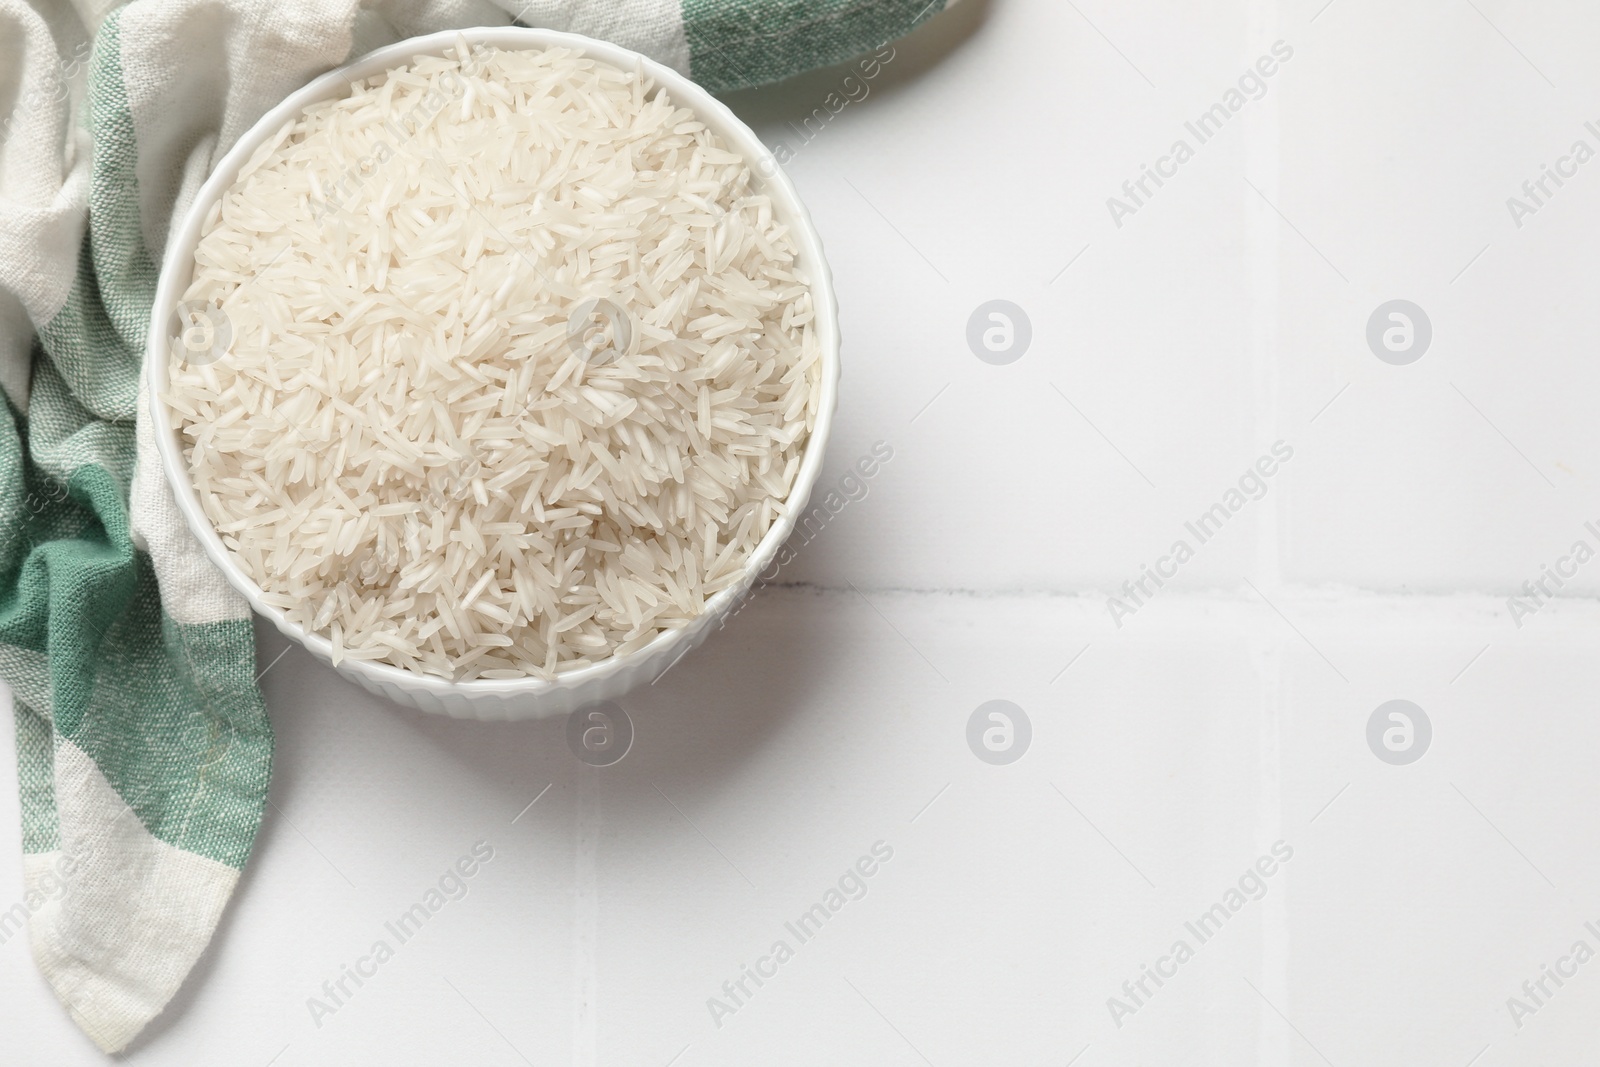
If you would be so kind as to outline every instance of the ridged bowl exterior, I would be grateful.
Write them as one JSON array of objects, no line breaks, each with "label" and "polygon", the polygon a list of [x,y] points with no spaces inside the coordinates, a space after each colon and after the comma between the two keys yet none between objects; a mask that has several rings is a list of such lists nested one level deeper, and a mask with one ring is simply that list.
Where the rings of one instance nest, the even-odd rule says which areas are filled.
[{"label": "ridged bowl exterior", "polygon": [[209,557],[258,612],[325,663],[333,664],[331,642],[290,622],[281,610],[263,602],[259,588],[242,570],[213,529],[190,482],[181,440],[162,399],[168,386],[166,323],[192,278],[193,258],[207,210],[224,194],[253,152],[307,105],[348,94],[350,83],[407,63],[418,57],[443,55],[462,42],[512,50],[565,46],[620,67],[640,69],[758,167],[759,180],[790,227],[799,250],[798,264],[810,277],[823,360],[819,409],[785,513],[777,519],[747,561],[741,583],[718,594],[691,625],[660,635],[641,650],[568,672],[549,682],[538,679],[446,681],[385,664],[345,659],[334,668],[378,696],[425,711],[472,719],[507,720],[559,716],[598,702],[619,699],[632,690],[651,683],[723,625],[792,532],[819,474],[837,402],[840,344],[837,303],[820,238],[794,187],[753,132],[719,101],[680,74],[630,50],[577,35],[540,29],[478,28],[419,36],[378,50],[313,80],[263,116],[219,162],[170,238],[154,303],[146,358],[152,425],[164,472],[187,524]]}]

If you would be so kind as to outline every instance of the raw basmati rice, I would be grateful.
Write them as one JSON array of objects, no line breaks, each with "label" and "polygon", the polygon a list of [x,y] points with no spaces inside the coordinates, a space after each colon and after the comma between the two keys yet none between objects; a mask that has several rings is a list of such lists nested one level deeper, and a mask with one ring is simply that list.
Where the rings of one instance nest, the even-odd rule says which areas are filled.
[{"label": "raw basmati rice", "polygon": [[206,219],[183,309],[227,335],[217,358],[174,344],[167,402],[180,428],[191,477],[208,518],[268,603],[333,643],[334,656],[376,660],[450,679],[548,677],[642,646],[699,615],[713,595],[741,581],[750,553],[783,510],[817,413],[821,361],[810,290],[787,227],[739,154],[646,77],[566,50],[463,50],[355,83],[349,96],[309,107],[257,152]]}]

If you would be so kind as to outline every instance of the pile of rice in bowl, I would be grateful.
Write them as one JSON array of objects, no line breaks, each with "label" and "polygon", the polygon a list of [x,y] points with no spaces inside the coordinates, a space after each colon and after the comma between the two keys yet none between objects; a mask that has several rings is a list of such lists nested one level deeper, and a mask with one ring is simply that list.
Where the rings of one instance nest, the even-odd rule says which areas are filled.
[{"label": "pile of rice in bowl", "polygon": [[796,247],[744,158],[646,77],[566,50],[462,49],[457,57],[428,58],[355,84],[349,97],[310,106],[255,154],[205,220],[172,351],[167,402],[206,516],[270,605],[332,642],[334,659],[376,660],[447,679],[545,677],[636,649],[699,616],[711,596],[739,582],[751,552],[784,508],[818,411],[821,356],[808,280],[796,265]]}]

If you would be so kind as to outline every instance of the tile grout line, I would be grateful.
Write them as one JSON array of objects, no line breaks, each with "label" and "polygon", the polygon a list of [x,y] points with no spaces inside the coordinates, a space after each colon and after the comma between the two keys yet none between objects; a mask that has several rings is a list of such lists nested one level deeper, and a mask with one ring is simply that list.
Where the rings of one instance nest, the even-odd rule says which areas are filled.
[{"label": "tile grout line", "polygon": [[576,775],[573,809],[574,862],[573,921],[573,1033],[572,1062],[575,1067],[594,1067],[598,1062],[599,1029],[597,1008],[598,982],[598,944],[599,908],[597,871],[599,842],[603,821],[599,783],[591,768],[583,767]]},{"label": "tile grout line", "polygon": [[[1286,432],[1282,424],[1282,382],[1278,359],[1280,283],[1278,271],[1281,229],[1276,220],[1255,211],[1248,212],[1252,308],[1250,329],[1256,382],[1255,455],[1268,454],[1274,441],[1298,436],[1299,428]],[[1284,693],[1282,634],[1260,631],[1265,640],[1255,644],[1259,672],[1257,833],[1270,842],[1283,837],[1281,703]],[[1247,116],[1245,169],[1281,201],[1278,177],[1282,169],[1278,93],[1268,93],[1260,109]],[[1282,893],[1267,901],[1260,915],[1259,980],[1282,1000],[1288,989],[1288,917]],[[1283,589],[1283,534],[1286,494],[1277,492],[1267,506],[1256,509],[1256,578],[1278,599]],[[1244,48],[1249,52],[1257,41],[1278,39],[1280,27],[1278,0],[1252,0]],[[1286,1036],[1258,1022],[1255,1045],[1260,1063],[1287,1062],[1291,1055]]]},{"label": "tile grout line", "polygon": [[[1279,262],[1281,227],[1278,220],[1251,207],[1244,212],[1248,227],[1249,291],[1252,302],[1249,327],[1254,371],[1254,434],[1255,456],[1266,454],[1275,440],[1287,437],[1281,424],[1281,375],[1278,358],[1280,281]],[[1246,117],[1244,170],[1276,200],[1281,200],[1278,178],[1281,168],[1279,93],[1269,92]],[[1282,585],[1281,510],[1285,494],[1275,492],[1269,506],[1255,509],[1255,567],[1257,580],[1274,596]],[[1252,0],[1243,49],[1249,63],[1259,42],[1278,38],[1277,0]]]}]

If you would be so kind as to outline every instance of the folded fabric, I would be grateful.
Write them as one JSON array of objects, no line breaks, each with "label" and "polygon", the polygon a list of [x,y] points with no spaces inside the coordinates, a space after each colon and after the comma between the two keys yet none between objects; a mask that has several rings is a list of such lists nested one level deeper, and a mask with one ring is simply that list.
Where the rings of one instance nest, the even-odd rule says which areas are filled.
[{"label": "folded fabric", "polygon": [[157,270],[168,233],[218,159],[260,115],[310,78],[376,47],[438,29],[515,23],[574,31],[628,45],[719,90],[763,83],[851,57],[901,35],[946,6],[945,0],[530,0],[496,5],[483,0],[302,0],[141,0],[122,6],[0,0],[0,383],[7,399],[0,438],[0,672],[13,694],[22,807],[25,896],[0,918],[0,943],[27,929],[38,965],[77,1024],[105,1051],[122,1050],[167,1003],[209,941],[252,846],[267,800],[273,736],[259,689],[249,611],[188,534],[162,476],[144,411],[140,371]]}]

